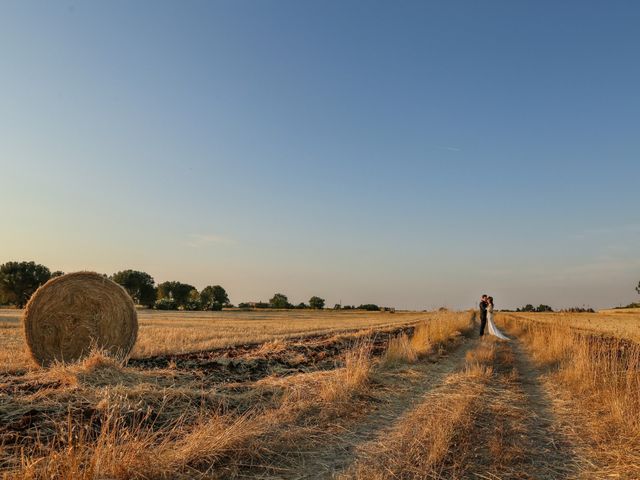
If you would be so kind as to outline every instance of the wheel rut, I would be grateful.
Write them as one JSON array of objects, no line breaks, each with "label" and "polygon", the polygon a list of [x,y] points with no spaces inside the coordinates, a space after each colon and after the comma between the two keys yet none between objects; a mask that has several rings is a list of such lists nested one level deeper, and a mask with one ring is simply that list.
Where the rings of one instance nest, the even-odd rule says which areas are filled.
[{"label": "wheel rut", "polygon": [[474,436],[478,439],[474,448],[473,461],[468,469],[469,478],[548,480],[565,480],[577,478],[583,463],[578,452],[579,439],[570,437],[560,418],[554,413],[553,400],[544,388],[540,371],[533,365],[526,351],[516,338],[504,345],[508,348],[504,364],[497,365],[484,401],[485,406],[476,419]]},{"label": "wheel rut", "polygon": [[426,360],[410,365],[380,372],[376,375],[374,388],[384,393],[378,396],[374,409],[358,422],[347,427],[332,426],[336,431],[329,442],[324,442],[317,448],[299,452],[293,460],[291,468],[278,473],[277,477],[262,477],[260,478],[303,479],[334,479],[343,472],[355,461],[358,447],[382,435],[391,428],[408,412],[421,402],[426,394],[441,384],[448,375],[459,369],[464,362],[466,352],[472,347],[474,342],[469,339],[462,337],[459,345],[435,360]]}]

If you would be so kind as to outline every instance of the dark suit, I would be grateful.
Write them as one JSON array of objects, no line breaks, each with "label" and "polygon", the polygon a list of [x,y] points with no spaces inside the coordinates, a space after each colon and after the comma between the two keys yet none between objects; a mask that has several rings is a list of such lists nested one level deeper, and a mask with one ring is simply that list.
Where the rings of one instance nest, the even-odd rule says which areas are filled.
[{"label": "dark suit", "polygon": [[487,321],[487,312],[488,302],[484,301],[481,301],[479,305],[480,309],[480,331],[478,335],[483,336]]}]

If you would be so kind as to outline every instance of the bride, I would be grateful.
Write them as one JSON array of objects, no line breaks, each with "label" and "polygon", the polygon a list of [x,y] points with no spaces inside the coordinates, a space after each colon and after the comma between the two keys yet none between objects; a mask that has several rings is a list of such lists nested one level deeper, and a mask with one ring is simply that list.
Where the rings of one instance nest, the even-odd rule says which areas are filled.
[{"label": "bride", "polygon": [[487,302],[488,302],[487,311],[487,322],[488,332],[492,335],[504,340],[511,340],[501,332],[496,326],[494,322],[494,304],[493,297],[488,297]]}]

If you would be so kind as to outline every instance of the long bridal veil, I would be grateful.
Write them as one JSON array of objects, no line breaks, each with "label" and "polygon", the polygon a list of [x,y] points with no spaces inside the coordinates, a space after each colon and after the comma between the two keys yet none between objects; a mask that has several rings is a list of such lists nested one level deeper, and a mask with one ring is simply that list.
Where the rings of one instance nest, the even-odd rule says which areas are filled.
[{"label": "long bridal veil", "polygon": [[502,333],[496,326],[494,322],[493,317],[494,317],[493,312],[488,312],[487,318],[487,322],[488,332],[492,335],[504,340],[510,340],[507,336]]}]

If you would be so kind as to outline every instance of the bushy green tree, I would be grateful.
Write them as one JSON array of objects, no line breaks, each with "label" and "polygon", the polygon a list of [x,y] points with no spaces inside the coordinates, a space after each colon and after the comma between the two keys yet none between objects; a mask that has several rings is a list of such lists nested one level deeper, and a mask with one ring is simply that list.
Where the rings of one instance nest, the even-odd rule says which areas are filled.
[{"label": "bushy green tree", "polygon": [[157,296],[154,279],[148,273],[129,269],[118,272],[112,275],[111,279],[122,286],[129,294],[135,303],[149,307],[153,307]]},{"label": "bushy green tree", "polygon": [[314,309],[323,309],[325,305],[325,301],[323,298],[316,296],[312,296],[309,301],[309,306]]},{"label": "bushy green tree", "polygon": [[190,300],[194,290],[195,290],[197,294],[197,290],[194,286],[176,281],[167,281],[158,285],[157,294],[158,299],[168,298],[174,300],[178,307],[185,307]]},{"label": "bushy green tree", "polygon": [[32,261],[28,262],[24,261],[22,262],[8,262],[0,266],[0,295],[6,302],[14,304],[20,308],[24,307],[36,289],[48,281],[51,277],[50,270],[45,266]]},{"label": "bushy green tree", "polygon": [[361,305],[357,307],[357,308],[361,310],[374,311],[379,311],[380,309],[381,308],[377,305],[373,304],[361,304]]},{"label": "bushy green tree", "polygon": [[182,306],[183,309],[191,311],[202,310],[203,308],[202,304],[200,300],[200,295],[198,291],[194,288],[189,292],[187,300]]},{"label": "bushy green tree", "polygon": [[288,297],[285,295],[280,293],[276,293],[269,301],[271,308],[275,308],[282,309],[291,308],[291,304],[288,301]]},{"label": "bushy green tree", "polygon": [[515,309],[518,312],[535,312],[535,308],[532,304],[528,304],[524,306],[525,307]]},{"label": "bushy green tree", "polygon": [[65,274],[63,271],[57,270],[58,271],[54,271],[51,275],[51,278],[55,278],[61,276]]},{"label": "bushy green tree", "polygon": [[176,302],[171,298],[162,298],[155,301],[154,308],[158,310],[177,310],[178,306]]},{"label": "bushy green tree", "polygon": [[200,302],[204,310],[220,310],[224,306],[229,305],[229,298],[227,293],[223,287],[219,285],[207,286],[200,292]]}]

